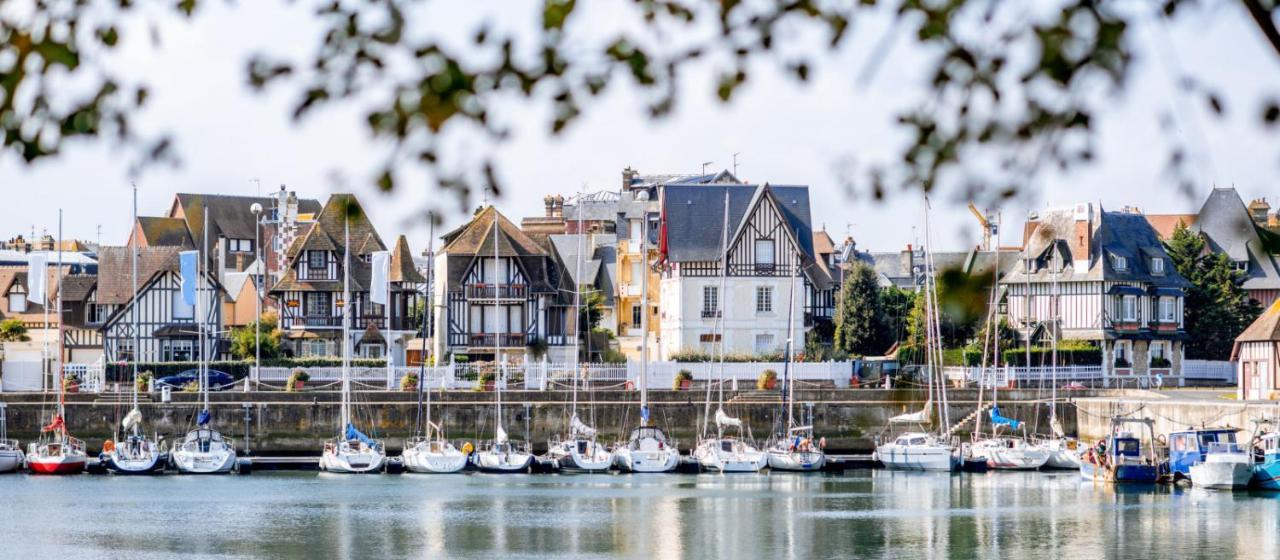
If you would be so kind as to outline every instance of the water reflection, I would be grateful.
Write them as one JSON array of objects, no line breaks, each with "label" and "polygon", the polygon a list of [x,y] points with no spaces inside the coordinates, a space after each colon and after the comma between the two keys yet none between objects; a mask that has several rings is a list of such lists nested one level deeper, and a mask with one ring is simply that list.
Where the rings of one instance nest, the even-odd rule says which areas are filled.
[{"label": "water reflection", "polygon": [[57,554],[146,558],[272,556],[290,558],[335,557],[521,557],[526,556],[668,558],[731,557],[806,558],[844,557],[887,558],[1017,557],[1040,558],[1173,557],[1279,557],[1280,494],[1212,492],[1182,487],[1117,487],[1081,481],[1074,473],[992,473],[973,475],[854,470],[844,475],[584,475],[348,476],[260,473],[248,477],[70,478],[0,477],[0,495],[7,496],[9,515],[0,529],[8,557],[48,557]]}]

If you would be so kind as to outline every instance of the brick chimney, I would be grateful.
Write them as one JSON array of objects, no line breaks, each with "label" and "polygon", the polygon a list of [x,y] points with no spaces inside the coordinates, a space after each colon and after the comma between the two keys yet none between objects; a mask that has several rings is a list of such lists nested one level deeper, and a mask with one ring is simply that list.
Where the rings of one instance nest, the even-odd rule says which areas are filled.
[{"label": "brick chimney", "polygon": [[550,218],[554,218],[554,196],[549,195],[544,196],[544,201],[545,217]]},{"label": "brick chimney", "polygon": [[629,190],[633,179],[639,175],[639,172],[628,166],[622,172],[622,190]]},{"label": "brick chimney", "polygon": [[900,254],[900,270],[904,271],[908,274],[914,276],[914,260],[913,245],[908,244],[905,251]]},{"label": "brick chimney", "polygon": [[1073,261],[1073,267],[1076,273],[1083,274],[1088,272],[1091,260],[1093,227],[1092,229],[1093,209],[1091,203],[1082,203],[1076,205],[1074,212],[1074,226],[1072,234],[1068,242]]}]

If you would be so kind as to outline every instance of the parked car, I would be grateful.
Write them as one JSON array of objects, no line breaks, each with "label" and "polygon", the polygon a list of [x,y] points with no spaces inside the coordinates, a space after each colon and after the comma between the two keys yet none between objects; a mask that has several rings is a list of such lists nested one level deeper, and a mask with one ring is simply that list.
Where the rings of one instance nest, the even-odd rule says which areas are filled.
[{"label": "parked car", "polygon": [[[192,383],[199,383],[199,369],[188,369],[177,374],[159,378],[154,381],[153,386],[156,390],[166,386],[179,390]],[[229,387],[235,380],[233,376],[227,373],[215,370],[208,370],[208,377],[209,388],[213,391],[223,390]]]}]

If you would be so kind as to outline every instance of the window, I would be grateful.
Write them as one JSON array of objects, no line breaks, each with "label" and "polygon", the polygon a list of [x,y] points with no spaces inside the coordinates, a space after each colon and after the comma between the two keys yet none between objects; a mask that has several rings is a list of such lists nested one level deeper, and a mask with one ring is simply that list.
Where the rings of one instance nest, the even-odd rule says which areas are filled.
[{"label": "window", "polygon": [[162,361],[171,362],[186,362],[195,360],[194,351],[194,343],[190,340],[164,340]]},{"label": "window", "polygon": [[28,307],[26,293],[10,293],[8,297],[8,310],[12,313],[25,313]]},{"label": "window", "polygon": [[229,239],[228,242],[229,251],[235,253],[252,253],[254,240],[250,239]]},{"label": "window", "polygon": [[756,313],[771,313],[773,309],[772,300],[773,288],[768,286],[761,286],[756,288]]},{"label": "window", "polygon": [[117,341],[117,360],[124,361],[134,361],[135,357],[133,342],[131,339]]},{"label": "window", "polygon": [[640,328],[642,324],[642,311],[640,305],[633,305],[631,309],[631,326],[635,328]]},{"label": "window", "polygon": [[703,343],[710,343],[717,342],[721,340],[721,334],[700,334],[699,337],[699,341]]},{"label": "window", "polygon": [[1153,341],[1151,344],[1151,348],[1150,352],[1153,359],[1161,359],[1166,358],[1166,354],[1165,343],[1161,341]]},{"label": "window", "polygon": [[714,286],[704,286],[703,291],[703,295],[702,318],[719,317],[718,294],[718,287]]},{"label": "window", "polygon": [[772,270],[775,264],[775,244],[773,239],[757,239],[755,242],[755,260],[757,269],[766,270]]},{"label": "window", "polygon": [[1127,269],[1127,260],[1125,256],[1113,255],[1113,268],[1118,271],[1123,271]]},{"label": "window", "polygon": [[1160,297],[1158,301],[1158,317],[1160,322],[1165,323],[1174,323],[1175,321],[1176,300],[1172,297]]},{"label": "window", "polygon": [[1128,322],[1136,321],[1137,300],[1136,296],[1130,295],[1126,295],[1122,297],[1121,314],[1121,320]]},{"label": "window", "polygon": [[307,255],[308,269],[317,270],[325,269],[327,264],[327,257],[325,251],[314,251],[308,251]]},{"label": "window", "polygon": [[325,317],[330,315],[330,309],[329,294],[324,292],[304,293],[304,300],[305,304],[304,309],[305,316],[310,317]]},{"label": "window", "polygon": [[632,242],[636,244],[635,247],[637,249],[642,246],[643,240],[642,225],[642,220],[638,219],[629,220],[629,236]]},{"label": "window", "polygon": [[86,323],[91,324],[97,324],[103,322],[106,316],[105,305],[101,304],[95,304],[91,303],[86,306]]},{"label": "window", "polygon": [[1164,259],[1157,257],[1151,260],[1151,270],[1153,274],[1162,275],[1164,274]]},{"label": "window", "polygon": [[755,352],[758,354],[766,354],[774,349],[774,334],[757,334],[755,337]]},{"label": "window", "polygon": [[[188,304],[183,296],[183,290],[177,289],[172,292],[173,319],[193,319],[195,315],[195,310],[193,305]],[[198,299],[201,295],[199,289],[197,289],[196,296]],[[138,305],[137,299],[135,299],[132,305]]]},{"label": "window", "polygon": [[638,290],[643,280],[642,273],[643,275],[643,263],[639,261],[633,261],[631,264],[631,272],[630,281]]},{"label": "window", "polygon": [[317,339],[303,342],[301,347],[302,353],[304,357],[325,357],[329,355],[328,349],[329,345],[329,341]]},{"label": "window", "polygon": [[372,359],[381,359],[383,355],[384,346],[377,344],[362,344],[360,353],[363,358]]}]

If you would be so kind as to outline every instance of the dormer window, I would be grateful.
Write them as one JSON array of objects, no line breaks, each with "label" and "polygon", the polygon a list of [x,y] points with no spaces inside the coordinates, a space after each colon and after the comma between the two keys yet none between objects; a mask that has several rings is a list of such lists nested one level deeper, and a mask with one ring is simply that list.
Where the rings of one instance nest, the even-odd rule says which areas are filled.
[{"label": "dormer window", "polygon": [[1158,275],[1163,275],[1165,272],[1165,263],[1164,259],[1159,257],[1151,258],[1151,264],[1150,268],[1152,273]]},{"label": "dormer window", "polygon": [[307,258],[308,268],[314,270],[321,270],[326,268],[326,263],[327,259],[324,251],[319,251],[313,250],[307,252]]},{"label": "dormer window", "polygon": [[1127,258],[1123,256],[1117,255],[1113,255],[1113,268],[1118,271],[1123,271],[1127,270]]},{"label": "dormer window", "polygon": [[26,313],[28,306],[28,301],[25,293],[17,292],[11,292],[8,296],[8,311],[11,313]]},{"label": "dormer window", "polygon": [[1036,272],[1038,268],[1037,263],[1037,259],[1032,258],[1024,259],[1024,269],[1026,273],[1032,273]]}]

